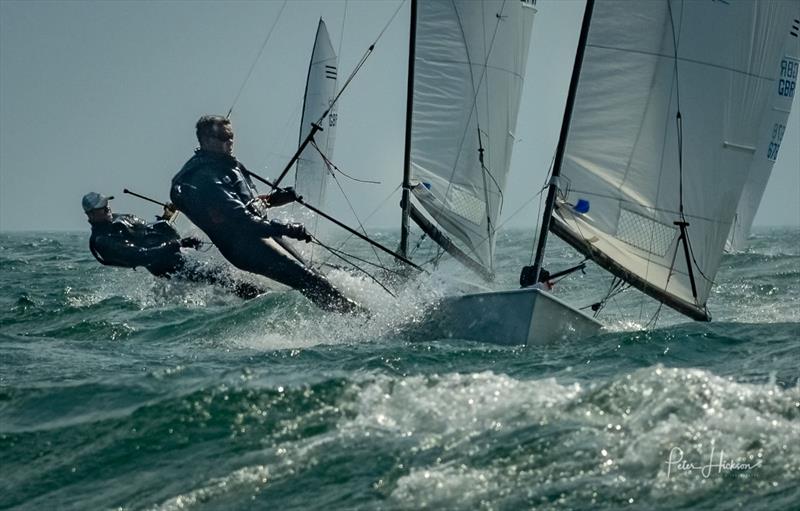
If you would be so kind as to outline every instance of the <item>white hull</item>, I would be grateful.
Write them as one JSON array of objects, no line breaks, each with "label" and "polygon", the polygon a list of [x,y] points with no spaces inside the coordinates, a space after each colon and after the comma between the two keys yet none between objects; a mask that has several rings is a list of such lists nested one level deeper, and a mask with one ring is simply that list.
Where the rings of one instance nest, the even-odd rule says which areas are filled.
[{"label": "white hull", "polygon": [[587,337],[595,334],[602,328],[602,324],[547,292],[531,288],[445,297],[430,314],[425,324],[426,333],[448,338],[464,339],[503,345],[536,345],[552,343],[560,340]]}]

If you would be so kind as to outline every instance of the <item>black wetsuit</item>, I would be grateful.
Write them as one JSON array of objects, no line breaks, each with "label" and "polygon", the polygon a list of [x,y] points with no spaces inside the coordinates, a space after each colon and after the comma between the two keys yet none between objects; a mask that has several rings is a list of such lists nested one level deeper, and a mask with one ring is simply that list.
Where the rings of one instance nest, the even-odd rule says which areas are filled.
[{"label": "black wetsuit", "polygon": [[236,282],[228,276],[223,275],[219,268],[211,269],[190,266],[180,251],[181,246],[180,237],[172,225],[165,221],[160,221],[150,224],[135,215],[125,214],[113,214],[111,222],[91,223],[90,251],[97,260],[105,265],[129,268],[143,267],[156,276],[166,278],[177,277],[196,282],[202,282],[220,285],[229,289],[246,300],[264,292],[256,286],[245,282]]},{"label": "black wetsuit", "polygon": [[325,277],[307,268],[291,249],[281,240],[281,236],[293,236],[290,227],[282,222],[265,220],[255,189],[243,165],[232,156],[198,149],[173,179],[170,197],[173,204],[197,226],[205,232],[226,259],[239,269],[259,274],[298,290],[322,309],[346,312],[357,310],[358,306],[343,295],[329,283]]}]

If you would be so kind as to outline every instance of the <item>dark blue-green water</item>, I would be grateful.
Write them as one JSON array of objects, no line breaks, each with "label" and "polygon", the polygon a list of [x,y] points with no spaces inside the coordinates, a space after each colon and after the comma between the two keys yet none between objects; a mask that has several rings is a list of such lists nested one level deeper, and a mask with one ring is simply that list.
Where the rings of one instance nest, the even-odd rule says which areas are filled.
[{"label": "dark blue-green water", "polygon": [[[800,229],[758,230],[747,253],[725,255],[709,305],[716,321],[696,324],[664,309],[655,328],[643,329],[656,308],[633,290],[612,301],[600,316],[609,329],[589,339],[567,339],[556,345],[512,348],[425,337],[424,313],[441,289],[435,278],[409,287],[396,302],[367,280],[339,275],[339,284],[374,311],[371,319],[322,314],[295,292],[278,290],[246,303],[211,287],[158,281],[147,273],[99,266],[87,250],[88,233],[0,233],[0,509],[162,509],[223,510],[246,509],[469,509],[800,509]],[[578,306],[586,306],[603,297],[611,278],[592,265],[586,273],[560,282],[555,293]],[[531,241],[525,233],[509,232],[498,243],[500,285],[513,285],[530,256]],[[580,260],[566,246],[553,241],[546,260],[554,271]],[[384,242],[396,243],[394,233],[383,233]]]}]

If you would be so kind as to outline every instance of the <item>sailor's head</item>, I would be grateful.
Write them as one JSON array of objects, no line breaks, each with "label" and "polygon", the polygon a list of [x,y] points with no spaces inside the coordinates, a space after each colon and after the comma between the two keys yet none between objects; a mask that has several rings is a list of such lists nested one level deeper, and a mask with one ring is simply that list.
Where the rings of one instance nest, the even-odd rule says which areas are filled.
[{"label": "sailor's head", "polygon": [[87,216],[90,223],[98,223],[110,221],[112,220],[111,210],[108,204],[108,202],[114,198],[113,196],[104,196],[95,192],[90,192],[83,196],[82,201],[82,207]]},{"label": "sailor's head", "polygon": [[234,134],[230,120],[228,118],[216,115],[204,115],[196,122],[196,135],[201,149],[211,152],[223,153],[228,155],[232,154]]}]

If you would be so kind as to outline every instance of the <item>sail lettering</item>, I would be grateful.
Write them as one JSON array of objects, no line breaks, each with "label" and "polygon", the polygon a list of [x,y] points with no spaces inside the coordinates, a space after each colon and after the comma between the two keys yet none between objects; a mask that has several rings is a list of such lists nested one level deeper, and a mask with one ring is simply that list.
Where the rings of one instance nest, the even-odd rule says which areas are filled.
[{"label": "sail lettering", "polygon": [[781,59],[780,72],[778,87],[778,92],[780,96],[788,97],[790,98],[794,96],[800,63],[798,61],[788,58]]},{"label": "sail lettering", "polygon": [[785,125],[777,123],[773,127],[771,141],[768,146],[767,154],[767,158],[772,161],[776,160],[780,146],[785,130]]}]

